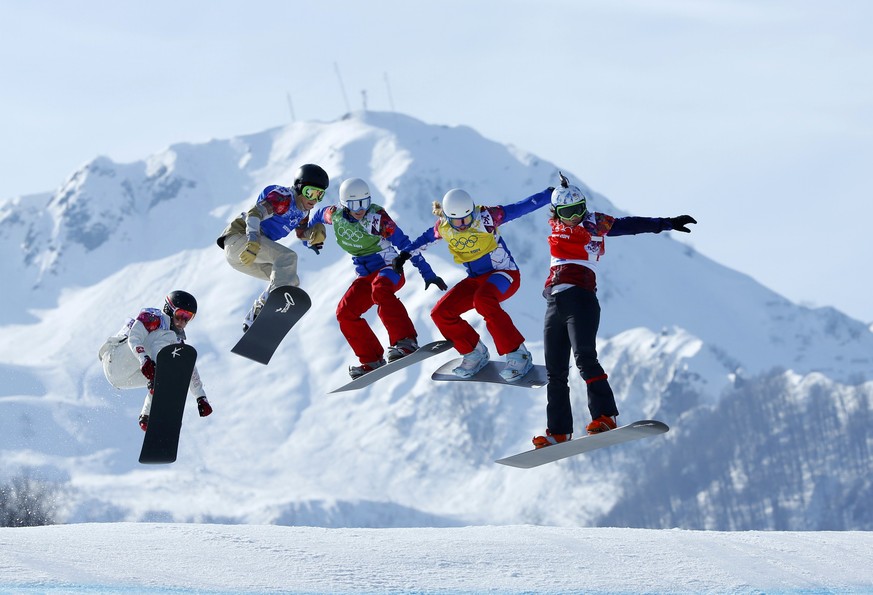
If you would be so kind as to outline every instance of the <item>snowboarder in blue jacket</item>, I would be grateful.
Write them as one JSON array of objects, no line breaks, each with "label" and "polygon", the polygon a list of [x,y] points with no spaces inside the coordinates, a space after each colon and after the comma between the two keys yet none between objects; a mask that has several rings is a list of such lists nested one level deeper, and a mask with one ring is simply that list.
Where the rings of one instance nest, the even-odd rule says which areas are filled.
[{"label": "snowboarder in blue jacket", "polygon": [[268,287],[256,300],[244,319],[243,330],[247,331],[265,303],[270,291],[277,287],[288,285],[299,286],[296,252],[277,242],[292,232],[318,254],[323,244],[325,233],[323,224],[311,225],[308,218],[311,210],[322,200],[329,185],[329,176],[319,165],[305,164],[298,169],[291,187],[272,185],[265,187],[251,208],[233,220],[225,229],[217,240],[217,245],[224,250],[226,260],[234,269],[256,278],[269,281]]},{"label": "snowboarder in blue jacket", "polygon": [[[398,253],[410,245],[409,239],[382,206],[373,202],[368,184],[361,178],[350,178],[341,183],[339,194],[339,207],[333,205],[320,208],[312,217],[311,224],[316,225],[328,224],[333,227],[337,245],[351,255],[357,276],[340,301],[336,310],[336,316],[342,333],[358,358],[360,365],[349,367],[350,377],[356,378],[385,364],[383,347],[363,316],[373,305],[377,305],[377,312],[388,333],[389,342],[388,361],[399,359],[418,350],[417,333],[405,307],[395,294],[405,285],[405,275],[394,271],[391,265]],[[425,281],[425,290],[432,284],[443,290],[447,288],[421,255],[412,256],[412,261]]]},{"label": "snowboarder in blue jacket", "polygon": [[411,253],[441,239],[445,239],[455,262],[466,268],[467,276],[440,299],[431,312],[432,319],[444,337],[453,342],[455,348],[463,357],[462,363],[451,372],[459,377],[471,378],[489,362],[489,352],[476,331],[461,315],[474,308],[484,319],[487,329],[494,340],[498,354],[506,356],[506,363],[499,375],[508,382],[517,382],[533,368],[531,353],[524,346],[524,338],[500,304],[516,293],[521,281],[520,271],[499,231],[500,226],[549,204],[551,188],[511,204],[490,206],[478,205],[466,190],[456,188],[448,191],[441,202],[435,202],[433,213],[439,217],[434,225],[419,236],[394,262],[399,269]]}]

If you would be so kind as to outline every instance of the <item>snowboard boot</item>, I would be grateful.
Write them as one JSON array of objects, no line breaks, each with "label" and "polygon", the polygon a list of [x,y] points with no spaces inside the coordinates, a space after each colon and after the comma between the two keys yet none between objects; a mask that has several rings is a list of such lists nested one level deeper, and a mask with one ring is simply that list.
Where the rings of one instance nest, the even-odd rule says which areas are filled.
[{"label": "snowboard boot", "polygon": [[572,440],[572,434],[553,434],[547,429],[544,436],[535,436],[532,440],[533,445],[537,449]]},{"label": "snowboard boot", "polygon": [[516,350],[506,354],[506,362],[505,366],[500,372],[500,376],[507,382],[515,382],[519,380],[523,377],[533,368],[532,357],[530,353],[522,343]]},{"label": "snowboard boot", "polygon": [[588,434],[596,434],[608,431],[617,428],[615,417],[609,417],[605,415],[600,416],[589,423],[586,429]]},{"label": "snowboard boot", "polygon": [[349,366],[349,373],[352,379],[359,378],[365,374],[385,365],[386,363],[385,359],[381,359],[376,361],[363,364],[359,366]]},{"label": "snowboard boot", "polygon": [[245,316],[243,324],[243,332],[247,332],[260,312],[269,296],[269,289],[266,289],[255,301],[250,309]]},{"label": "snowboard boot", "polygon": [[411,337],[400,340],[388,349],[387,361],[392,362],[402,358],[409,354],[413,353],[419,349],[416,339],[417,338]]},{"label": "snowboard boot", "polygon": [[461,364],[452,370],[453,374],[462,378],[469,378],[473,376],[483,368],[488,363],[490,356],[488,349],[480,340],[475,347],[470,353],[463,355],[463,359]]},{"label": "snowboard boot", "polygon": [[140,426],[143,431],[146,431],[148,426],[150,411],[152,405],[153,395],[153,389],[149,388],[144,400],[143,406],[138,420]]}]

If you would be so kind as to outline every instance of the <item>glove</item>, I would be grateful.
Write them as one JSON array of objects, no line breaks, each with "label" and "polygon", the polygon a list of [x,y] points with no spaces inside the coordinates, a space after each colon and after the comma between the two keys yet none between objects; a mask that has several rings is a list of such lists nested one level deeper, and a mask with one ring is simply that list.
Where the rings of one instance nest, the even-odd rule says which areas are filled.
[{"label": "glove", "polygon": [[319,242],[321,243],[313,244],[309,243],[308,248],[314,251],[315,253],[320,255],[320,251],[324,248],[323,242]]},{"label": "glove", "polygon": [[196,399],[198,410],[200,417],[205,417],[211,414],[213,410],[206,397],[202,396]]},{"label": "glove", "polygon": [[318,223],[308,229],[308,235],[307,240],[310,245],[314,245],[323,244],[326,238],[326,233],[324,225],[322,223]]},{"label": "glove", "polygon": [[244,251],[240,255],[239,260],[244,265],[249,265],[253,263],[260,249],[260,243],[256,241],[250,241],[246,243]]},{"label": "glove", "polygon": [[445,291],[447,290],[447,284],[438,276],[432,278],[427,280],[425,284],[425,290],[427,290],[432,284],[437,286],[440,290]]},{"label": "glove", "polygon": [[569,187],[569,180],[564,176],[562,172],[559,171],[559,175],[561,184],[561,187],[565,188]]},{"label": "glove", "polygon": [[691,230],[686,227],[687,224],[696,224],[697,222],[694,218],[688,215],[681,215],[683,216],[673,217],[668,219],[671,225],[672,230],[681,232],[690,233]]},{"label": "glove", "polygon": [[150,357],[146,356],[144,361],[141,367],[141,371],[144,376],[148,381],[149,385],[149,389],[152,390],[152,388],[155,376],[155,363]]},{"label": "glove", "polygon": [[406,251],[401,251],[398,255],[393,261],[392,266],[393,271],[398,274],[403,274],[403,266],[405,262],[411,258],[411,254]]}]

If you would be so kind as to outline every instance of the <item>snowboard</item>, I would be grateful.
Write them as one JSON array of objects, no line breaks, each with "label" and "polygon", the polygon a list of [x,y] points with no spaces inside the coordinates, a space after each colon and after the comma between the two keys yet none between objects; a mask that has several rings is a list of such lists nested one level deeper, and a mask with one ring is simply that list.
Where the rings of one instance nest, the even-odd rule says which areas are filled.
[{"label": "snowboard", "polygon": [[490,361],[478,372],[470,378],[464,378],[454,375],[451,370],[461,365],[462,358],[458,358],[444,364],[432,374],[431,379],[437,381],[455,381],[495,383],[510,386],[529,388],[539,388],[548,384],[545,366],[536,365],[522,378],[514,382],[508,382],[501,377],[499,373],[504,367],[504,362]]},{"label": "snowboard", "polygon": [[333,390],[328,394],[361,389],[399,370],[443,352],[453,347],[453,342],[443,340],[433,342],[422,346],[416,351],[412,353],[365,374],[338,388]]},{"label": "snowboard", "polygon": [[297,287],[289,286],[280,286],[271,291],[265,304],[251,326],[231,350],[234,353],[265,365],[269,362],[281,342],[290,330],[311,307],[311,299],[305,291]]},{"label": "snowboard", "polygon": [[666,424],[655,420],[641,420],[606,432],[590,435],[585,435],[580,438],[538,449],[531,450],[497,460],[496,463],[526,469],[552,462],[575,455],[622,443],[636,440],[668,432],[669,428]]},{"label": "snowboard", "polygon": [[173,344],[162,348],[157,355],[155,366],[154,391],[148,424],[139,459],[141,464],[164,464],[173,463],[176,459],[185,403],[198,352],[191,346],[184,344]]}]

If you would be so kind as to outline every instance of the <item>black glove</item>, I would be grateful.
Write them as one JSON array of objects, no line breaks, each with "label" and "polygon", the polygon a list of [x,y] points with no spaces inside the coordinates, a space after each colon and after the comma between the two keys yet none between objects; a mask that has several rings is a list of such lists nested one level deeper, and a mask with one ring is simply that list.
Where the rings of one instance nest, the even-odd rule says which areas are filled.
[{"label": "black glove", "polygon": [[564,176],[562,172],[559,171],[559,175],[561,184],[561,187],[565,188],[569,187],[569,180]]},{"label": "black glove", "polygon": [[688,233],[692,231],[685,226],[692,223],[696,225],[697,221],[694,218],[688,215],[682,215],[677,217],[673,217],[668,219],[670,223],[673,230]]},{"label": "black glove", "polygon": [[447,290],[447,284],[438,275],[426,281],[425,286],[425,290],[427,290],[431,284],[436,285],[440,290],[445,291]]},{"label": "black glove", "polygon": [[406,251],[401,251],[396,258],[392,261],[392,268],[395,273],[399,274],[403,274],[403,266],[405,262],[411,258],[411,254]]},{"label": "black glove", "polygon": [[145,378],[149,381],[149,385],[153,385],[154,380],[155,376],[155,362],[149,357],[147,355],[141,367],[141,371]]},{"label": "black glove", "polygon": [[318,255],[320,255],[320,251],[324,248],[323,242],[320,242],[315,244],[310,244],[308,247],[312,250]]}]

